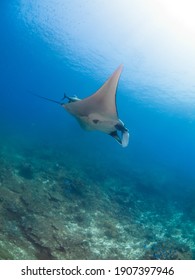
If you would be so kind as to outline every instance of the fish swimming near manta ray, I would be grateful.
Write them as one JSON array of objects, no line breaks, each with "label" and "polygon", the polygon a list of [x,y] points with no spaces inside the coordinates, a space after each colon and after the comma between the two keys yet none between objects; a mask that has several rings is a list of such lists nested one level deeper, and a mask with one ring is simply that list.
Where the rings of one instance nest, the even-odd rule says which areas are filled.
[{"label": "fish swimming near manta ray", "polygon": [[72,97],[64,96],[63,100],[66,99],[69,101],[67,103],[61,102],[56,101],[42,96],[36,95],[37,96],[60,105],[69,113],[76,118],[79,123],[83,129],[90,131],[95,130],[103,132],[111,136],[120,144],[124,147],[128,147],[129,137],[129,133],[123,122],[119,119],[117,111],[116,102],[116,92],[119,78],[121,74],[123,66],[121,64],[115,71],[109,79],[103,84],[99,90],[90,96],[86,98],[82,99],[77,98],[76,96]]}]

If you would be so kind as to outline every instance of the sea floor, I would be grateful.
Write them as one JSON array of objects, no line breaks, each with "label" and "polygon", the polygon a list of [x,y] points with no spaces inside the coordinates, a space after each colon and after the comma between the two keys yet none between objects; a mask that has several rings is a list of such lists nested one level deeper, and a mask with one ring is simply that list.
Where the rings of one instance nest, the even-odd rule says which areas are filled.
[{"label": "sea floor", "polygon": [[189,210],[181,207],[173,194],[170,200],[168,195],[162,196],[157,187],[155,190],[144,183],[146,180],[140,178],[136,170],[121,176],[115,172],[107,172],[96,166],[95,170],[87,160],[82,164],[67,153],[66,155],[47,149],[40,153],[40,147],[25,149],[12,149],[5,145],[1,147],[0,158],[0,259],[195,259],[195,211],[191,208],[191,217],[187,214]]}]

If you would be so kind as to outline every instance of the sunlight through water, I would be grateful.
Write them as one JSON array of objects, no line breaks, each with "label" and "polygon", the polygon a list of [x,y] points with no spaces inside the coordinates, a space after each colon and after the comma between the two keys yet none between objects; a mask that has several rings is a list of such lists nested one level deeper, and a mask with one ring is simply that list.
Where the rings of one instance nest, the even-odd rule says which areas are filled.
[{"label": "sunlight through water", "polygon": [[195,34],[194,1],[190,0],[148,0],[144,1],[140,0],[108,1],[100,0],[90,1],[86,0],[82,2],[78,0],[68,1],[57,0],[45,1],[26,1],[22,0],[20,6],[22,17],[26,24],[34,27],[36,33],[38,29],[41,37],[53,48],[69,60],[72,67],[80,71],[86,72],[94,78],[99,77],[103,81],[104,77],[109,75],[119,64],[123,63],[125,67],[121,80],[121,85],[124,89],[124,94],[148,104],[171,108],[175,110],[181,110],[194,119],[195,95],[195,80],[194,76],[195,70]]}]

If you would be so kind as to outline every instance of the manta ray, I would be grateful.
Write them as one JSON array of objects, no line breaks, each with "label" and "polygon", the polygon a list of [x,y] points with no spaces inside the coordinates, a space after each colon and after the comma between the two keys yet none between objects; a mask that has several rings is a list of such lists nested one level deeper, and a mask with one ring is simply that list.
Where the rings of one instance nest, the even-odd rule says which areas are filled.
[{"label": "manta ray", "polygon": [[66,94],[62,100],[67,99],[68,103],[60,102],[41,96],[37,95],[42,98],[59,104],[69,113],[76,118],[82,128],[86,130],[91,131],[95,130],[103,132],[111,136],[120,144],[124,147],[128,147],[129,137],[129,133],[123,122],[119,119],[116,104],[116,92],[118,83],[123,67],[124,66],[120,65],[111,76],[95,93],[88,97],[83,99],[80,99],[75,96],[73,97],[68,97]]}]

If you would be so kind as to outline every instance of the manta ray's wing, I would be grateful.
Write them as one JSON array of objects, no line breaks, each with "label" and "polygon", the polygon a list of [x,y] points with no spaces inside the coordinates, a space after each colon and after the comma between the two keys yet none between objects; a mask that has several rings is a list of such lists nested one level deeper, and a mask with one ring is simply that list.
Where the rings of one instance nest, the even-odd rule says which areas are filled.
[{"label": "manta ray's wing", "polygon": [[118,117],[116,105],[116,92],[118,81],[123,67],[121,64],[112,75],[103,85],[97,92],[85,99],[75,102],[63,104],[63,107],[71,114],[76,117],[82,127],[89,130],[98,130],[102,131],[106,133],[111,133],[113,130],[113,124],[117,124],[119,120]]}]

